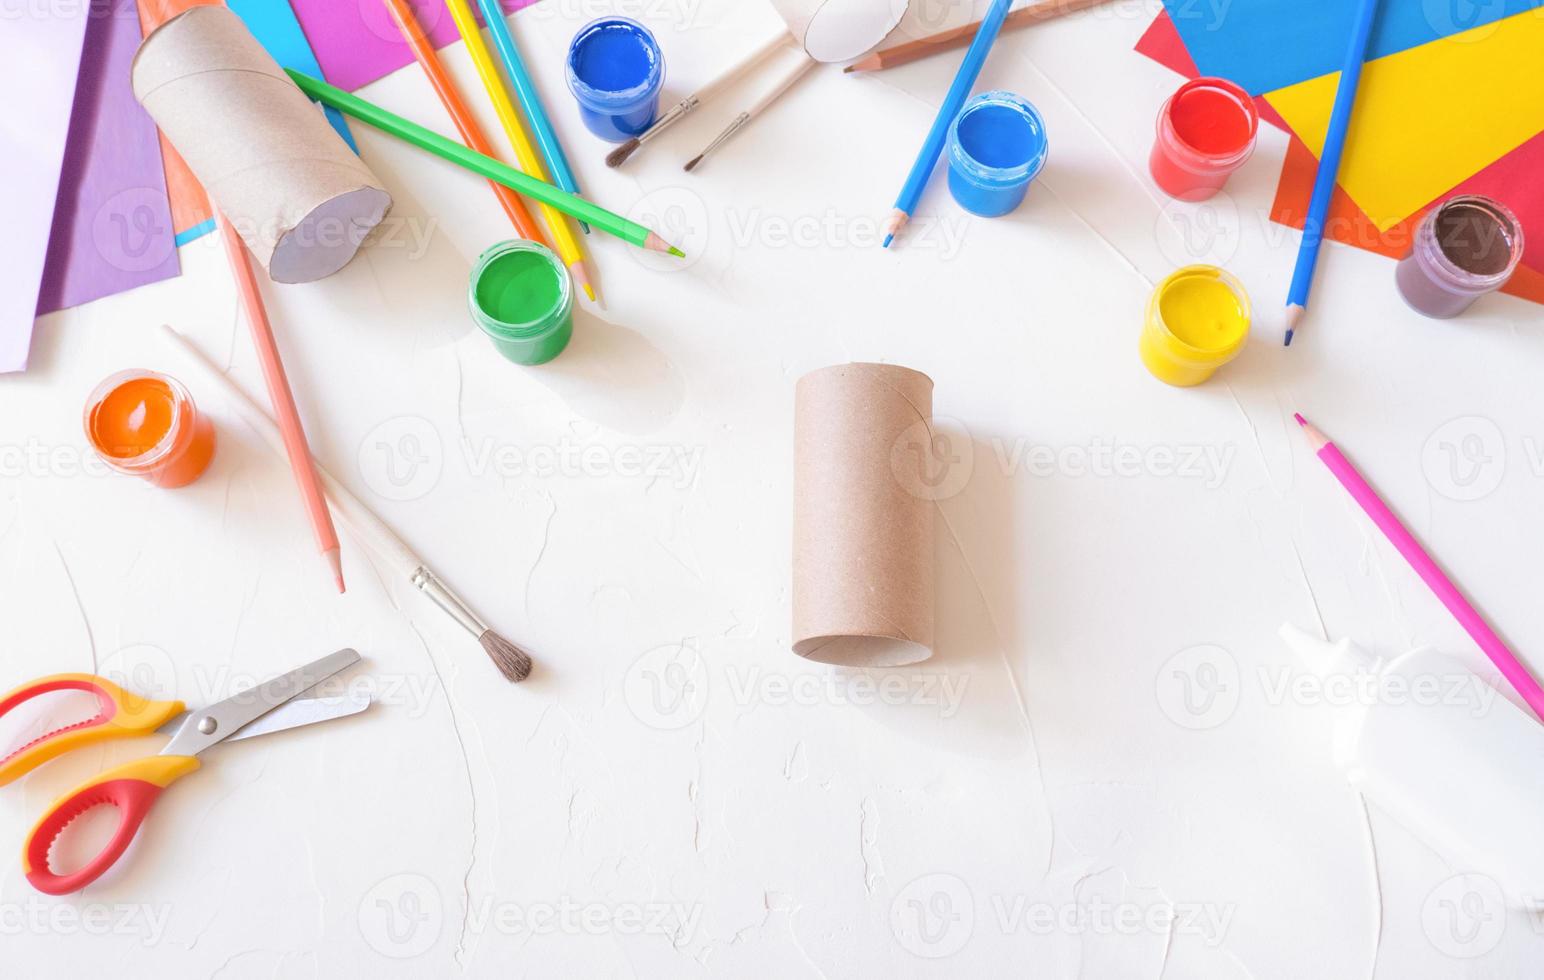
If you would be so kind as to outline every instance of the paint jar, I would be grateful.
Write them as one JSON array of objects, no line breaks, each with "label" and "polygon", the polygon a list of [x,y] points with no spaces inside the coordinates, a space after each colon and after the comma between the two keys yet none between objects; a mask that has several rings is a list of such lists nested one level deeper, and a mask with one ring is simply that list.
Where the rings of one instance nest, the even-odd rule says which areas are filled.
[{"label": "paint jar", "polygon": [[1463,312],[1478,298],[1503,286],[1514,271],[1524,252],[1523,231],[1513,212],[1500,203],[1480,195],[1455,196],[1429,212],[1417,227],[1410,253],[1396,267],[1396,285],[1409,307],[1430,318],[1451,318]]},{"label": "paint jar", "polygon": [[1255,145],[1259,119],[1256,105],[1245,90],[1224,78],[1204,77],[1186,81],[1162,107],[1157,120],[1157,135],[1150,157],[1150,170],[1154,180],[1165,193],[1182,200],[1199,201],[1211,197],[1224,186],[1229,176],[1249,158]]},{"label": "paint jar", "polygon": [[472,318],[506,359],[521,365],[537,365],[552,360],[568,345],[572,332],[573,292],[569,273],[553,251],[534,241],[512,240],[490,247],[479,257],[471,273],[468,300]]},{"label": "paint jar", "polygon": [[112,375],[95,387],[88,399],[83,418],[85,432],[93,447],[109,468],[124,474],[138,476],[159,487],[172,488],[189,485],[203,473],[211,461],[217,441],[212,423],[198,412],[189,391],[176,380],[155,372],[129,369]]},{"label": "paint jar", "polygon": [[1043,119],[1031,103],[1008,91],[993,91],[977,95],[967,102],[950,127],[948,135],[949,176],[948,185],[956,202],[969,213],[995,218],[1013,211],[1023,200],[1029,185],[1042,169],[1047,155],[1048,145]]},{"label": "paint jar", "polygon": [[665,71],[663,53],[651,32],[637,21],[613,15],[592,21],[578,32],[571,43],[566,62],[567,81],[580,107],[581,118],[592,133],[604,140],[621,143],[646,131],[655,122]]},{"label": "paint jar", "polygon": [[1190,265],[1174,272],[1157,286],[1148,304],[1139,346],[1141,358],[1150,372],[1161,381],[1174,386],[1192,386],[1205,381],[1241,351],[1249,334],[1251,307],[1242,283],[1221,269],[1205,265]]}]

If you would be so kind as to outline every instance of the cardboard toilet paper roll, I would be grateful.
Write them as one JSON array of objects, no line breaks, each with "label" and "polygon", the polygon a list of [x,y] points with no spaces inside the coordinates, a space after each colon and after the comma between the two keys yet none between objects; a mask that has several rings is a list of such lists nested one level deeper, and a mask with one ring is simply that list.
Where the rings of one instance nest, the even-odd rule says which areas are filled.
[{"label": "cardboard toilet paper roll", "polygon": [[881,42],[901,21],[909,7],[909,0],[771,0],[773,7],[787,24],[795,39],[813,59],[823,62],[851,61],[866,53]]},{"label": "cardboard toilet paper roll", "polygon": [[315,105],[292,83],[235,14],[222,6],[196,6],[166,22],[142,42],[130,70],[134,93],[269,274],[277,282],[306,282],[326,277],[349,263],[368,232],[380,222],[393,202],[379,180],[345,144]]},{"label": "cardboard toilet paper roll", "polygon": [[922,661],[931,656],[934,630],[933,591],[933,502],[906,478],[907,453],[931,444],[932,382],[925,374],[895,365],[853,363],[820,369],[803,376],[796,385],[793,562],[793,650],[815,661],[850,666],[898,666]]}]

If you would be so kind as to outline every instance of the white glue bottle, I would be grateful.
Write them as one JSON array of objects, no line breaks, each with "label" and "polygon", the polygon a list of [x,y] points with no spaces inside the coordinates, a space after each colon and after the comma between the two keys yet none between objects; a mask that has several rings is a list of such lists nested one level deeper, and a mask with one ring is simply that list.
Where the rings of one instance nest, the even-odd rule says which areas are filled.
[{"label": "white glue bottle", "polygon": [[1384,663],[1344,639],[1330,645],[1286,624],[1280,636],[1318,678],[1325,701],[1338,706],[1333,760],[1357,790],[1455,864],[1456,872],[1478,872],[1496,880],[1514,907],[1544,908],[1544,727],[1454,658],[1423,647]]}]

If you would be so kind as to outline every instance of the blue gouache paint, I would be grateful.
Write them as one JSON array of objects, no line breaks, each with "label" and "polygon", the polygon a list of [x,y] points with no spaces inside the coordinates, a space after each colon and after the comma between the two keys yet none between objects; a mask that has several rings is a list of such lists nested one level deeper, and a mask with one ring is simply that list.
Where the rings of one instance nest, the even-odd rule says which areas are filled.
[{"label": "blue gouache paint", "polygon": [[642,24],[624,17],[607,17],[593,21],[578,32],[570,45],[566,72],[569,86],[580,106],[581,116],[587,128],[602,139],[619,143],[641,134],[654,123],[658,110],[659,95],[664,79],[664,59],[656,39]]},{"label": "blue gouache paint", "polygon": [[993,91],[976,96],[967,103],[951,125],[948,136],[949,188],[957,203],[971,213],[987,217],[1001,216],[1014,210],[1023,200],[1029,185],[1042,168],[1049,148],[1043,118],[1029,102],[1007,91]]}]

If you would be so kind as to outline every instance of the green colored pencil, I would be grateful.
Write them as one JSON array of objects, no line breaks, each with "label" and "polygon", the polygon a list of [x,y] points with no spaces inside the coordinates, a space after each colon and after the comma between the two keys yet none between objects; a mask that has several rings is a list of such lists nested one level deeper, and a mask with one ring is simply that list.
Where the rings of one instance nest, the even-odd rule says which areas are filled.
[{"label": "green colored pencil", "polygon": [[681,257],[683,253],[651,230],[551,184],[528,175],[500,161],[482,154],[354,95],[306,74],[287,69],[287,73],[297,86],[311,98],[460,166],[483,177],[500,183],[636,246]]}]

